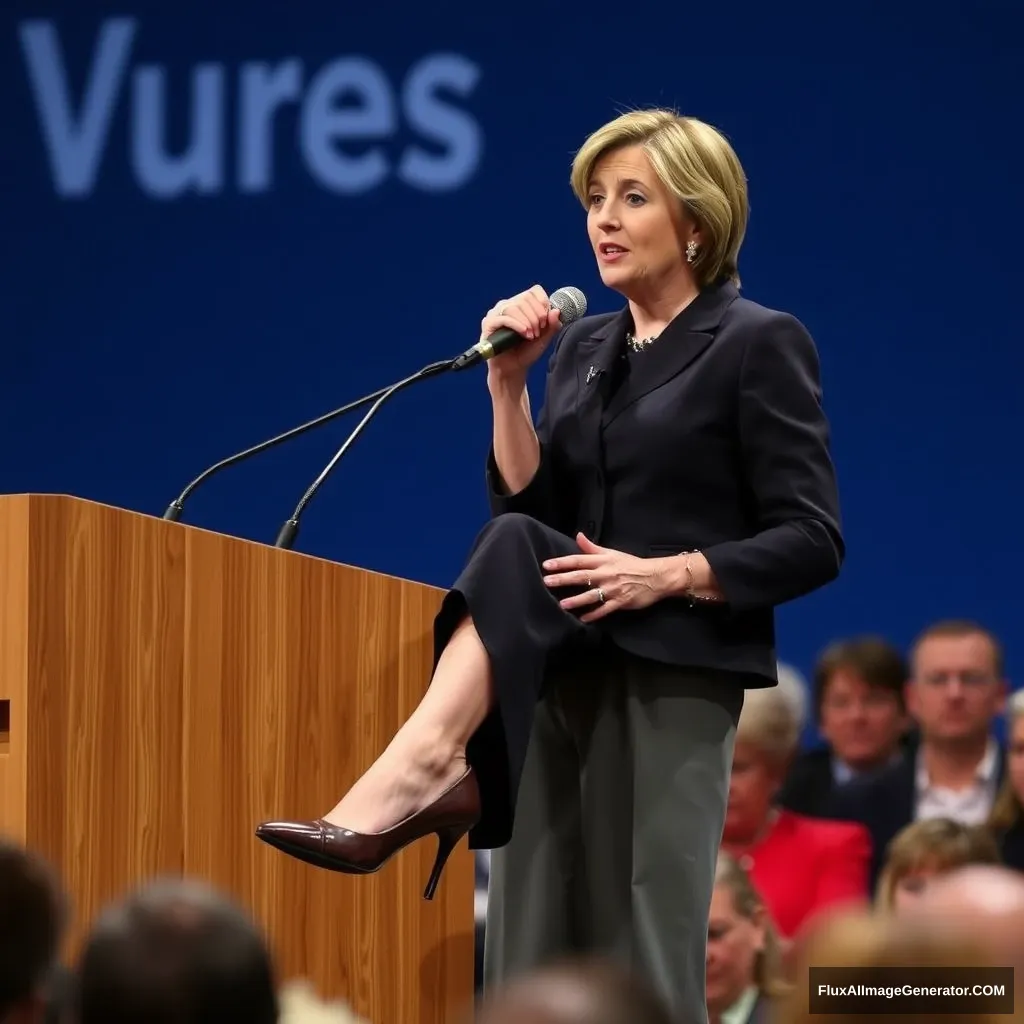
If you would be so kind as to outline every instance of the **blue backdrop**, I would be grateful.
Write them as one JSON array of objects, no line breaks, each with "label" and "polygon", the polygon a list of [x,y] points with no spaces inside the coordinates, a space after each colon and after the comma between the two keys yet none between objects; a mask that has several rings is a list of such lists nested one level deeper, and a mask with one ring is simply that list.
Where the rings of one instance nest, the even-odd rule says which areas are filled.
[{"label": "blue backdrop", "polygon": [[[717,124],[732,138],[749,175],[753,218],[740,265],[747,296],[799,315],[819,342],[843,500],[849,560],[838,583],[780,612],[780,654],[807,672],[819,647],[838,634],[880,630],[902,644],[935,617],[974,615],[1005,638],[1012,666],[1021,664],[1021,545],[1021,323],[1012,294],[1021,274],[1021,15],[1006,3],[883,4],[628,8],[609,2],[501,6],[385,4],[358,11],[328,3],[230,5],[8,1],[0,18],[0,189],[2,332],[0,491],[61,491],[156,514],[203,465],[474,343],[481,314],[498,298],[536,283],[582,287],[594,312],[618,307],[620,297],[601,288],[567,177],[572,154],[587,133],[627,106],[672,105]],[[490,434],[484,374],[480,371],[429,381],[386,406],[307,512],[299,549],[444,586],[450,583],[486,513],[481,470]],[[187,522],[268,542],[355,420],[351,419],[229,471],[198,492],[186,509]]]}]

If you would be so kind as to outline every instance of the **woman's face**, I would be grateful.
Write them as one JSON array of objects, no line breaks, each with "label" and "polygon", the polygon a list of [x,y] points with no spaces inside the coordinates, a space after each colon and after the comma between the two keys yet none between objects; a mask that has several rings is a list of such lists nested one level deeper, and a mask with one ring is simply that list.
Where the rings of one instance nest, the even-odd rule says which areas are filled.
[{"label": "woman's face", "polygon": [[1008,750],[1007,767],[1011,784],[1019,802],[1024,806],[1024,715],[1016,715],[1010,733]]},{"label": "woman's face", "polygon": [[683,211],[682,204],[662,185],[641,146],[627,146],[604,155],[595,165],[587,197],[587,228],[603,282],[609,287],[629,297],[662,291],[682,279],[691,277],[685,254],[686,244],[691,238],[700,245],[699,232]]},{"label": "woman's face", "polygon": [[711,904],[706,951],[706,1000],[709,1008],[717,1014],[726,1010],[733,1005],[747,987],[753,984],[758,954],[764,950],[765,932],[761,922],[763,912],[759,913],[754,921],[738,913],[731,893],[725,885],[717,885],[714,890]]},{"label": "woman's face", "polygon": [[754,744],[744,740],[738,740],[735,745],[730,780],[724,835],[726,842],[751,842],[767,820],[780,780],[780,773]]}]

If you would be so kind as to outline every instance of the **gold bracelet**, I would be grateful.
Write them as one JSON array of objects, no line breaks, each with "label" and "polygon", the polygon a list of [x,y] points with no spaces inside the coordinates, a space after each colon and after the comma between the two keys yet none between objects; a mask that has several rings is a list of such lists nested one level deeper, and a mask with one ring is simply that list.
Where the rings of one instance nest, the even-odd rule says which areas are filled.
[{"label": "gold bracelet", "polygon": [[694,591],[695,587],[695,582],[691,564],[690,557],[693,552],[685,552],[684,564],[687,578],[687,584],[684,589],[684,595],[692,601],[695,599]]},{"label": "gold bracelet", "polygon": [[697,550],[683,552],[685,556],[684,563],[688,583],[684,589],[684,595],[691,605],[712,603],[716,603],[716,598],[710,596],[698,595],[695,591],[695,581],[689,556],[699,553]]}]

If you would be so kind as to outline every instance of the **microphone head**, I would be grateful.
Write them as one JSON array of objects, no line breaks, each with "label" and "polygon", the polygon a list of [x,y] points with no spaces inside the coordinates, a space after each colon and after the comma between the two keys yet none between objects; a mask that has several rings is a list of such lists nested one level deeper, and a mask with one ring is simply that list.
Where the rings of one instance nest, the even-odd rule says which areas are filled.
[{"label": "microphone head", "polygon": [[567,325],[585,315],[587,308],[587,301],[585,296],[578,288],[567,286],[558,289],[551,295],[549,300],[552,307],[560,310],[560,321],[563,326]]}]

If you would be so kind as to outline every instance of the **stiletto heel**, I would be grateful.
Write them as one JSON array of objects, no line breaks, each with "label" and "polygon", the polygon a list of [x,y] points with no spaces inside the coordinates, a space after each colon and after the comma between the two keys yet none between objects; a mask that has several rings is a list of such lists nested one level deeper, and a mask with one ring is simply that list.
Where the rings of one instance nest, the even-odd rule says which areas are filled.
[{"label": "stiletto heel", "polygon": [[302,861],[327,869],[350,874],[370,874],[379,870],[389,859],[406,846],[431,834],[438,836],[438,850],[424,895],[427,900],[432,899],[447,859],[462,837],[476,825],[482,815],[479,788],[472,767],[467,771],[434,802],[390,828],[378,833],[362,834],[333,825],[321,819],[303,822],[268,822],[257,826],[256,836],[273,847]]},{"label": "stiletto heel", "polygon": [[468,830],[460,826],[439,830],[437,834],[438,840],[438,847],[434,863],[424,894],[424,900],[432,900],[443,870],[450,855]]}]

